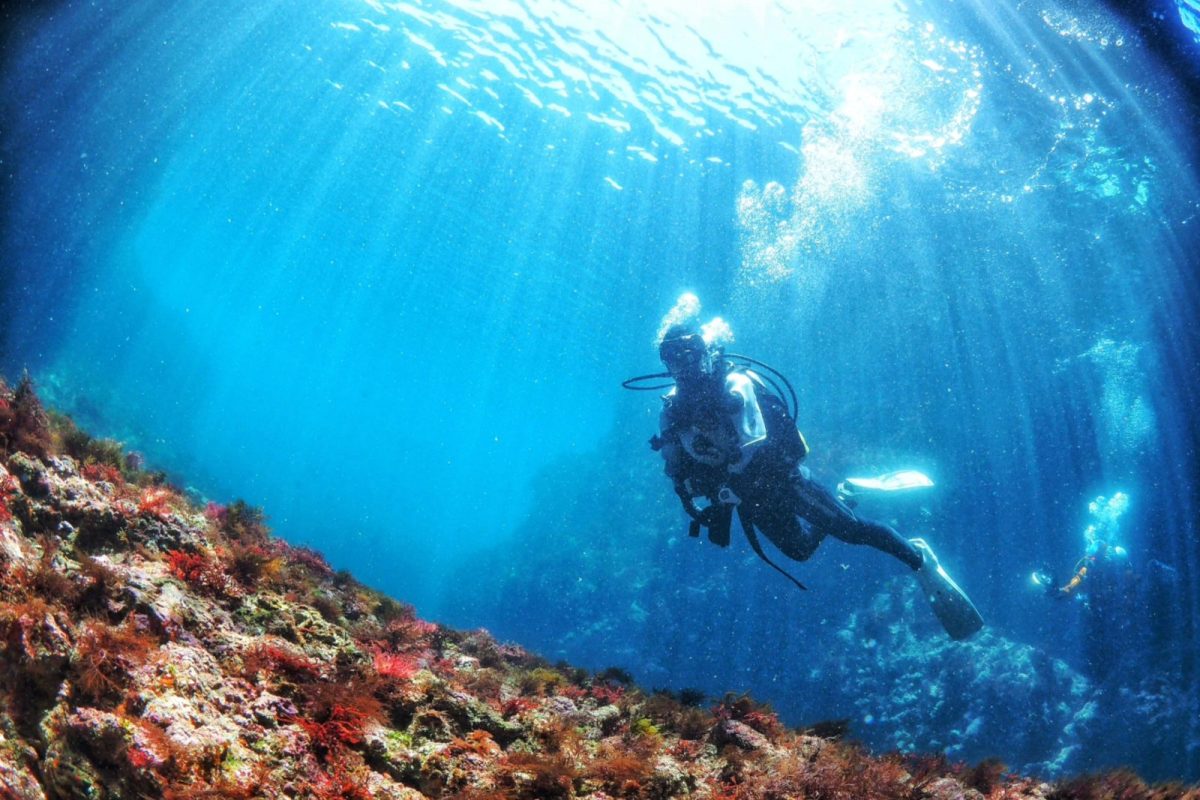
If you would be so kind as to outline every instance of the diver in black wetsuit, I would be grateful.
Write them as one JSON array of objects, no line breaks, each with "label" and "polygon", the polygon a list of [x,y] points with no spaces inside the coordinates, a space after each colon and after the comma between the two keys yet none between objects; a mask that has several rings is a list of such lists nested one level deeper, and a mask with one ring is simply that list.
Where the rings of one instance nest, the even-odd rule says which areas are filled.
[{"label": "diver in black wetsuit", "polygon": [[690,534],[698,537],[701,528],[707,528],[710,540],[721,546],[729,545],[731,521],[734,510],[755,552],[799,587],[805,588],[766,556],[754,535],[758,529],[787,557],[800,561],[808,559],[828,534],[851,544],[869,545],[898,559],[914,571],[937,616],[953,639],[969,638],[983,623],[972,603],[941,568],[929,546],[922,539],[906,539],[889,526],[858,517],[851,508],[810,477],[800,463],[809,450],[785,403],[772,389],[773,381],[727,359],[722,348],[694,324],[679,323],[668,326],[661,336],[659,354],[675,386],[664,396],[659,431],[650,444],[665,460],[665,471],[691,520]]}]

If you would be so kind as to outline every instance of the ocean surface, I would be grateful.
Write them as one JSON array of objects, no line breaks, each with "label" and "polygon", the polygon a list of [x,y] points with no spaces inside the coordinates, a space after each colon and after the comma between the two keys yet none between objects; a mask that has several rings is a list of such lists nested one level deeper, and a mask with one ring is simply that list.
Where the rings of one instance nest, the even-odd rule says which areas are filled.
[{"label": "ocean surface", "polygon": [[[1126,764],[1153,778],[1200,780],[1200,113],[1200,54],[1187,1],[1113,10],[1097,2],[815,0],[734,2],[265,0],[238,4],[98,0],[30,5],[8,17],[4,34],[0,291],[0,370],[12,384],[27,368],[45,399],[95,434],[118,439],[199,497],[261,504],[278,536],[325,551],[331,562],[450,625],[485,628],[548,656],[597,669],[618,665],[649,686],[754,693],[796,725],[848,718],[852,734],[878,749],[939,750],[966,760],[992,755],[1051,776]],[[949,645],[896,561],[829,539],[809,562],[785,566],[811,588],[802,594],[754,556],[738,533],[727,550],[693,539],[648,438],[657,430],[658,395],[621,391],[622,379],[660,370],[653,341],[662,317],[686,290],[733,327],[736,351],[767,361],[791,378],[818,481],[920,469],[934,487],[865,503],[860,510],[927,539],[985,616],[987,634],[966,645]],[[1128,555],[1099,565],[1074,599],[1052,600],[1030,578],[1038,570],[1062,584],[1087,551],[1089,530]]]}]

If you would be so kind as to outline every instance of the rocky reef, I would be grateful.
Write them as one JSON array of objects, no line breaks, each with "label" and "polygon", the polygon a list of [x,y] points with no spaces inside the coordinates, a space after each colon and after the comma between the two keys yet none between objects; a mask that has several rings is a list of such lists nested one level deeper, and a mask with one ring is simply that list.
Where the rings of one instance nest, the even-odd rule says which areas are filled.
[{"label": "rocky reef", "polygon": [[45,414],[26,380],[14,391],[0,387],[0,798],[464,798],[866,798],[1200,798],[1200,791],[1179,786],[1151,786],[1123,771],[1052,785],[1009,773],[995,760],[967,766],[943,755],[873,755],[845,740],[837,724],[789,730],[770,708],[740,694],[709,701],[699,692],[645,692],[618,669],[590,672],[546,661],[516,646],[499,643],[485,631],[459,631],[418,619],[412,608],[334,571],[316,551],[291,546],[270,534],[261,511],[240,502],[224,505],[190,500],[113,442],[93,439],[65,419]]}]

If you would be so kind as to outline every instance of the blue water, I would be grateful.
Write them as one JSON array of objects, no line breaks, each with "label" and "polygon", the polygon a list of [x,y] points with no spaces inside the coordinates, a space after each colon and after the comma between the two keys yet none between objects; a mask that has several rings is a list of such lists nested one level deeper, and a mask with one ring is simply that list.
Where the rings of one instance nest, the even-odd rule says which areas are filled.
[{"label": "blue water", "polygon": [[[334,564],[456,626],[482,626],[552,656],[595,667],[619,664],[650,685],[755,691],[796,724],[846,716],[872,746],[935,749],[1064,772],[1130,763],[1153,776],[1200,778],[1197,508],[1198,265],[1197,62],[1168,61],[1145,30],[1093,3],[929,2],[682,3],[264,2],[216,12],[210,3],[94,2],[27,13],[6,39],[3,147],[6,195],[0,292],[0,366],[10,378],[28,367],[47,398],[95,433],[118,438],[200,496],[262,504],[280,536],[323,549]],[[906,702],[896,682],[850,689],[820,657],[863,658],[862,621],[906,576],[885,557],[830,541],[796,572],[813,590],[801,597],[738,541],[729,552],[686,539],[683,517],[646,441],[656,428],[657,398],[618,390],[622,378],[658,369],[652,342],[661,317],[684,289],[733,324],[737,349],[773,363],[793,378],[818,479],[916,467],[937,483],[927,495],[868,510],[928,539],[982,610],[996,639],[965,657],[957,675],[989,673],[1003,645],[1080,678],[1089,688],[1061,704],[1134,696],[1160,738],[1139,749],[1113,735],[1127,706],[1098,704],[1063,737],[1081,748],[1058,762],[1015,721],[1001,688],[968,719],[937,717],[920,687]],[[1119,491],[1132,498],[1119,530],[1136,576],[1114,602],[1048,604],[1028,583],[1042,563],[1065,575],[1084,550],[1089,500]],[[870,707],[886,698],[913,713],[886,728]],[[880,611],[889,624],[929,613]],[[1197,55],[1181,33],[1170,53]]]}]

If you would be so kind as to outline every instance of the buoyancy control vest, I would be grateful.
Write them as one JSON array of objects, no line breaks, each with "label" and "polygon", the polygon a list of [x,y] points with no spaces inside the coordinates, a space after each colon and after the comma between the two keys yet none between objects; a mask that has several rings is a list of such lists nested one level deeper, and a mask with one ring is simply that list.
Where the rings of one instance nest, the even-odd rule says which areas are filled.
[{"label": "buoyancy control vest", "polygon": [[777,459],[790,470],[803,461],[809,453],[809,447],[794,419],[789,414],[785,402],[771,390],[759,375],[751,370],[745,370],[745,374],[751,379],[756,389],[756,396],[767,431],[767,442],[765,448],[756,457],[766,456]]},{"label": "buoyancy control vest", "polygon": [[[714,474],[713,466],[688,459],[687,467],[674,476],[676,490],[690,516],[689,535],[698,538],[701,527],[707,528],[709,541],[721,547],[730,545],[730,531],[735,508],[744,533],[755,554],[801,590],[807,587],[773,561],[764,551],[755,531],[756,519],[746,500],[730,490],[730,485],[744,491],[764,480],[767,486],[790,481],[790,476],[809,452],[808,445],[783,400],[752,370],[746,369],[742,371],[754,389],[744,400],[755,404],[754,415],[761,415],[761,423],[765,430],[765,438],[749,458],[736,469],[722,469],[719,474]],[[701,512],[691,498],[696,495],[706,495],[711,503]],[[664,434],[670,437],[684,420],[672,419],[672,423]],[[723,423],[731,426],[726,408]]]},{"label": "buoyancy control vest", "polygon": [[[737,411],[729,402],[737,399],[727,392],[683,401],[673,391],[663,398],[664,405],[659,434],[650,438],[650,447],[664,456],[667,473],[690,519],[689,536],[698,537],[702,526],[708,529],[710,541],[723,547],[730,543],[730,528],[735,505],[747,539],[758,556],[801,589],[807,588],[765,555],[755,533],[752,516],[728,487],[729,471],[725,464],[699,462],[690,457],[679,436],[680,426],[694,423],[699,417],[708,417],[708,422],[720,425],[718,417]],[[725,369],[739,371],[748,378],[754,389],[752,396],[765,431],[764,441],[757,447],[750,464],[752,471],[769,473],[777,477],[791,475],[810,450],[796,423],[796,395],[788,379],[771,366],[746,356],[729,354]],[[624,388],[637,391],[656,391],[673,385],[653,382],[673,377],[667,373],[653,373],[628,379],[621,384]],[[705,509],[697,508],[696,496],[707,496],[711,504]],[[765,368],[772,377],[763,378],[750,368],[751,364]],[[789,407],[780,384],[785,388],[792,401]],[[724,425],[730,425],[729,418],[725,416]]]}]

